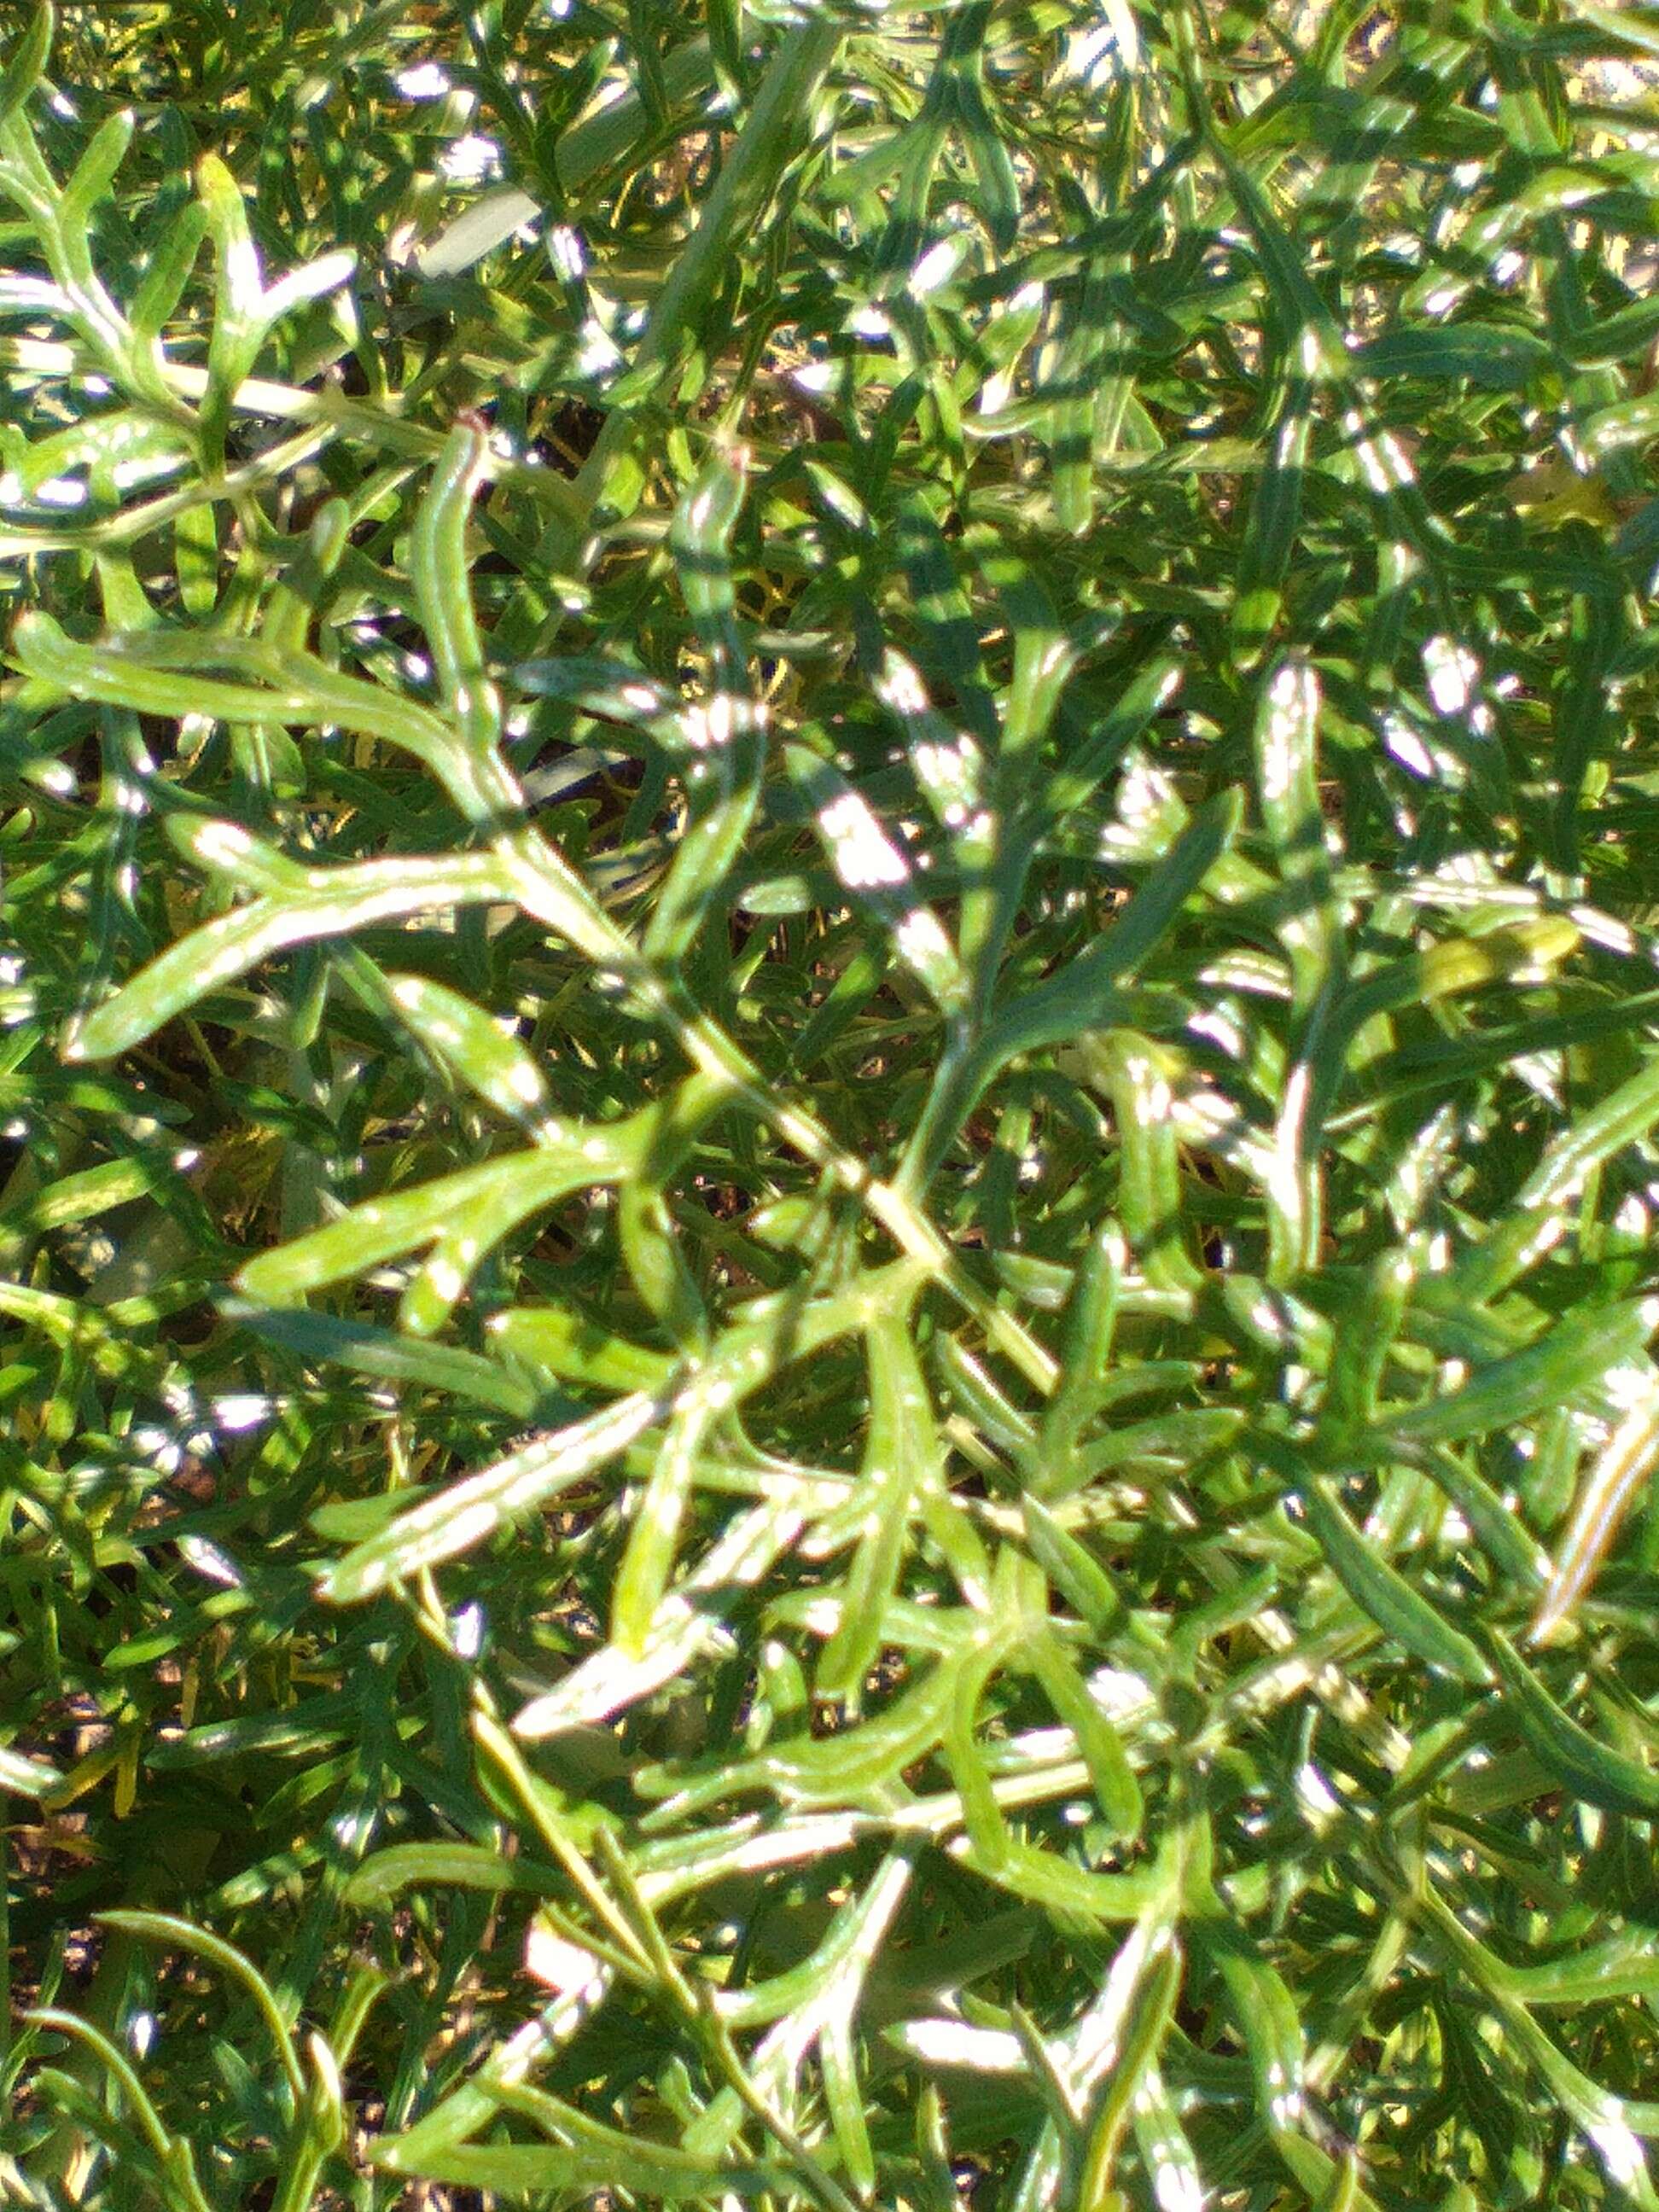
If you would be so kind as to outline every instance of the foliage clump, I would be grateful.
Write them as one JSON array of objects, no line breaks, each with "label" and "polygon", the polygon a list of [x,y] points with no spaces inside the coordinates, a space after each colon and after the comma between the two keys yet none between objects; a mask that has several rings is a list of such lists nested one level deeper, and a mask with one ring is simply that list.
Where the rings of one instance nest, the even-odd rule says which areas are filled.
[{"label": "foliage clump", "polygon": [[1,1666],[11,1991],[1,2196],[29,2205],[381,2209],[404,2203],[1042,2208],[1653,2207],[1659,1564],[1642,1493],[1659,1444],[1650,1235],[1659,1099],[1652,581],[1658,550],[1651,16],[1595,7],[942,0],[942,3],[158,0],[16,23],[0,99],[3,886]]}]

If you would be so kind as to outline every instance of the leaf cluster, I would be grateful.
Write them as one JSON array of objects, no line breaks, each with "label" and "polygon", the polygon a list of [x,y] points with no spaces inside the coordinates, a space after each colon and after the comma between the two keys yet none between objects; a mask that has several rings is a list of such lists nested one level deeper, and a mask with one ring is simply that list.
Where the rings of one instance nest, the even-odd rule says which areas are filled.
[{"label": "leaf cluster", "polygon": [[1654,2212],[1659,1670],[1653,1210],[1659,1201],[1655,564],[1659,553],[1650,14],[1582,4],[940,0],[929,6],[621,0],[150,0],[42,11],[13,37],[0,92],[0,1728],[10,1987],[0,2194],[23,2204],[380,2212],[403,2203],[1274,2211],[1636,2204]]}]

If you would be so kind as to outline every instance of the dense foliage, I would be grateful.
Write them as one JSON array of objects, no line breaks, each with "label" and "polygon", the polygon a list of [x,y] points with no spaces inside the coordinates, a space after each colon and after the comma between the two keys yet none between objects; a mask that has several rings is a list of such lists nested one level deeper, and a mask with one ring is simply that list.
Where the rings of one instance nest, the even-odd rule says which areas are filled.
[{"label": "dense foliage", "polygon": [[881,0],[147,0],[14,16],[0,110],[3,788],[0,1707],[10,1976],[0,2200],[114,2209],[705,2203],[1019,2211],[1658,2203],[1642,2141],[1659,2132],[1659,1521],[1640,1510],[1659,1439],[1650,1220],[1659,1200],[1659,781],[1653,628],[1659,133],[1641,89],[1659,18],[1587,2]]}]

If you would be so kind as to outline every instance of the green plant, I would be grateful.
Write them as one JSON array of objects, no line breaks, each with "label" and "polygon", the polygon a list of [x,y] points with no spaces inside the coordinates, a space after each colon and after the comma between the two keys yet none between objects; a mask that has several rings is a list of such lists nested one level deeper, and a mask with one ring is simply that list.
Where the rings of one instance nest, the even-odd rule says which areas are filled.
[{"label": "green plant", "polygon": [[969,0],[927,7],[160,1],[20,27],[0,94],[5,589],[18,611],[0,703],[4,901],[1,1642],[13,2018],[1,2191],[25,2203],[391,2207],[416,2179],[473,2201],[1009,2208],[1655,2204],[1656,1527],[1639,1495],[1659,1444],[1650,1237],[1659,1112],[1653,720],[1655,138],[1623,72],[1656,42],[1651,14],[1600,8]]}]

